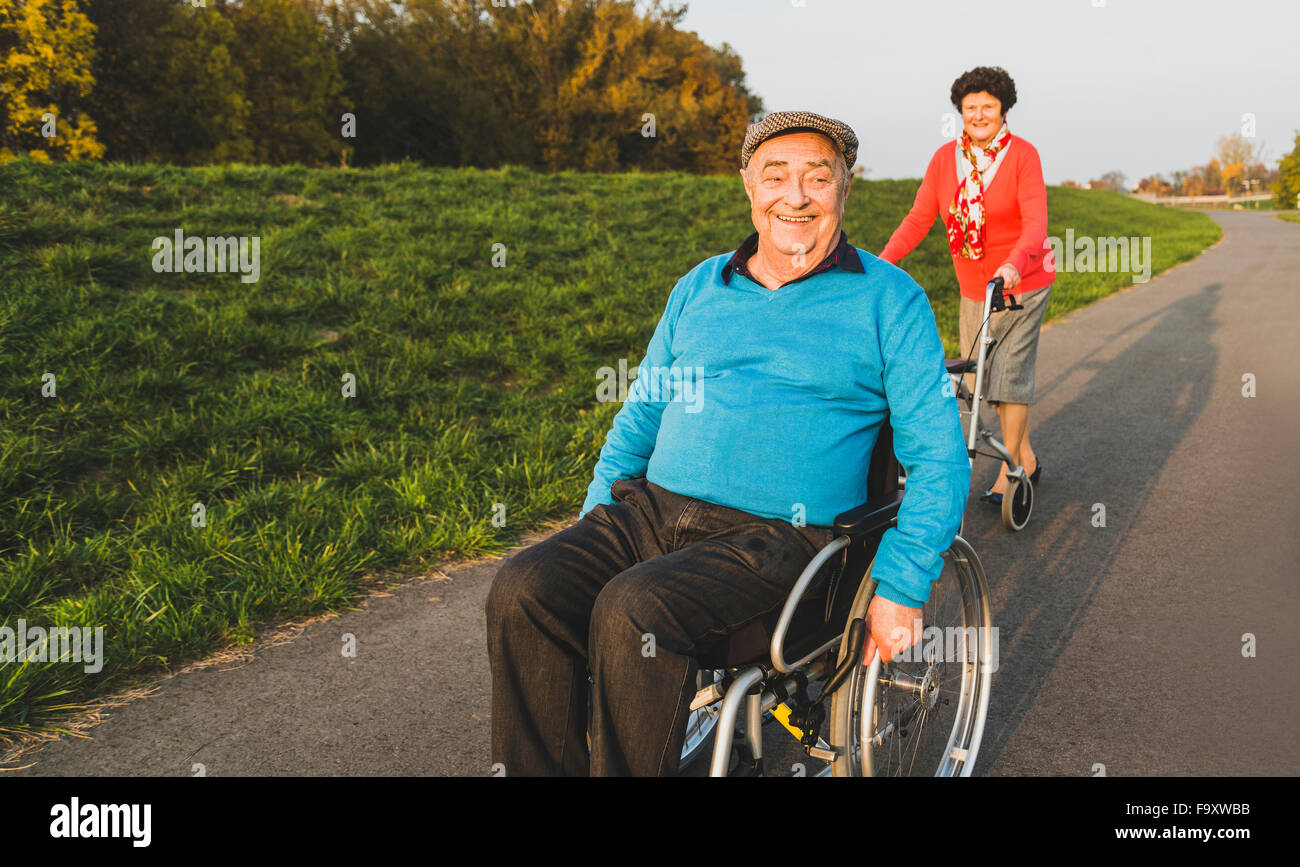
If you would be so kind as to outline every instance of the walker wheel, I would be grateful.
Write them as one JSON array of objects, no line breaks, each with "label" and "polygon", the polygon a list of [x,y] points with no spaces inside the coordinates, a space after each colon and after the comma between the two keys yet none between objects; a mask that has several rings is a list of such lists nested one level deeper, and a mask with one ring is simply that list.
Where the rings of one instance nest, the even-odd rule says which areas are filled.
[{"label": "walker wheel", "polygon": [[1005,526],[1012,531],[1021,531],[1026,525],[1033,510],[1033,485],[1027,480],[1016,479],[1010,481],[1002,501],[1002,519]]}]

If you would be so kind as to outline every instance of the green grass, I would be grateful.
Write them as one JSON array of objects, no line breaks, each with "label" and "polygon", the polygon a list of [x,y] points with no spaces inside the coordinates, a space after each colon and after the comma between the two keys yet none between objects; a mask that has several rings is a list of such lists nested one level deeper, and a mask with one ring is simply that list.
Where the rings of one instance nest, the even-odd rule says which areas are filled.
[{"label": "green grass", "polygon": [[[389,167],[360,171],[218,167],[55,165],[16,162],[0,172],[0,602],[0,622],[105,627],[105,662],[97,675],[71,663],[0,664],[0,738],[61,723],[70,706],[132,684],[148,673],[251,639],[265,624],[347,607],[374,574],[415,575],[444,558],[497,552],[546,520],[575,515],[617,405],[596,403],[597,368],[639,358],[675,281],[702,259],[731,249],[752,230],[739,179],[666,174],[595,175]],[[1221,233],[1208,217],[1130,201],[1118,193],[1049,189],[1052,234],[1153,235],[1157,271],[1194,256]],[[262,280],[247,285],[232,274],[155,274],[150,242],[180,227],[189,235],[260,235]],[[916,180],[858,184],[849,202],[845,228],[855,245],[877,252],[912,201]],[[937,228],[903,264],[929,291],[950,353],[956,351],[957,291],[944,237]],[[1062,274],[1049,313],[1059,315],[1131,284],[1128,274]],[[493,243],[506,244],[506,268],[492,267]],[[340,395],[346,373],[356,376],[356,398]],[[56,397],[40,393],[46,372],[55,375]],[[495,503],[505,504],[506,526],[493,526]],[[195,503],[206,508],[206,526],[192,525]]]},{"label": "green grass", "polygon": [[1296,212],[1280,212],[1276,214],[1277,218],[1286,221],[1296,223],[1300,223],[1300,213]]}]

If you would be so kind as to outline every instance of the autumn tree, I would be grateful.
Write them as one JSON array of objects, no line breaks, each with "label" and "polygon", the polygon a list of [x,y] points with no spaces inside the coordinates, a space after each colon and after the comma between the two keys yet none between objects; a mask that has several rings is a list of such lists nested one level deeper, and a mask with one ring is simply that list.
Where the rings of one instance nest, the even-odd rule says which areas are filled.
[{"label": "autumn tree", "polygon": [[[603,5],[596,32],[583,44],[584,65],[579,71],[599,63],[605,80],[594,82],[601,101],[603,139],[618,151],[618,160],[612,167],[629,166],[657,170],[681,168],[707,174],[727,173],[738,168],[737,154],[749,119],[761,110],[761,102],[745,88],[741,58],[726,44],[716,49],[701,42],[694,34],[676,28],[686,9],[664,11],[656,5],[653,17],[638,18],[631,3]],[[604,169],[597,160],[588,158],[584,165]],[[572,86],[583,87],[583,78],[578,78]],[[625,50],[626,45],[639,46],[641,50]]]},{"label": "autumn tree", "polygon": [[500,11],[497,19],[509,44],[539,73],[541,85],[534,122],[541,166],[548,169],[568,168],[603,171],[629,167],[652,169],[682,168],[707,174],[734,170],[745,127],[762,104],[744,88],[742,63],[728,45],[716,50],[700,41],[697,35],[677,29],[686,9],[665,9],[656,1],[641,14],[633,2],[570,2],[534,3]]},{"label": "autumn tree", "polygon": [[320,25],[311,13],[312,4],[283,0],[245,0],[240,4],[227,7],[239,44],[234,56],[243,72],[245,96],[249,104],[248,133],[256,162],[279,164],[294,162],[319,164],[335,160],[342,146],[340,100],[342,88],[336,55]]},{"label": "autumn tree", "polygon": [[1216,143],[1215,154],[1206,164],[1186,170],[1175,170],[1170,173],[1172,194],[1182,196],[1219,195],[1226,194],[1235,195],[1256,190],[1275,188],[1278,178],[1278,170],[1269,168],[1264,161],[1265,146],[1263,142],[1255,143],[1240,133],[1222,136]]},{"label": "autumn tree", "polygon": [[1278,170],[1278,177],[1274,187],[1274,202],[1277,208],[1295,208],[1300,207],[1300,132],[1295,139],[1293,150],[1281,159]]},{"label": "autumn tree", "polygon": [[1249,192],[1252,186],[1251,181],[1261,182],[1267,171],[1263,163],[1264,143],[1254,144],[1239,132],[1227,136],[1221,137],[1216,144],[1216,155],[1221,168],[1221,180],[1226,191],[1230,194],[1237,192]]},{"label": "autumn tree", "polygon": [[92,23],[79,9],[76,0],[0,0],[0,163],[24,154],[37,161],[86,159],[102,156],[104,149],[96,136],[96,124],[83,110],[85,97],[94,84],[91,68],[94,32]]},{"label": "autumn tree", "polygon": [[365,0],[345,0],[325,12],[347,84],[347,98],[367,132],[357,138],[358,163],[410,156],[434,163],[491,166],[513,162],[545,169],[619,170],[633,167],[718,172],[733,170],[746,123],[763,108],[760,101],[745,88],[742,61],[729,47],[713,48],[678,28],[683,12],[652,3],[642,10],[628,0],[546,0],[497,6],[477,0],[412,0],[404,5]]},{"label": "autumn tree", "polygon": [[417,0],[402,5],[378,0],[346,0],[325,10],[326,30],[337,51],[345,86],[342,105],[356,116],[355,161],[360,164],[411,158],[434,164],[493,166],[508,162],[531,164],[533,152],[531,138],[521,129],[519,120],[535,95],[529,80],[518,81],[517,58],[504,56],[490,19],[445,2]]},{"label": "autumn tree", "polygon": [[1168,181],[1161,175],[1157,174],[1143,178],[1139,183],[1137,188],[1139,192],[1152,193],[1158,196],[1165,196],[1172,195],[1172,187]]},{"label": "autumn tree", "polygon": [[1204,195],[1220,195],[1224,194],[1222,166],[1217,157],[1213,157],[1201,170],[1204,186]]},{"label": "autumn tree", "polygon": [[[184,0],[0,0],[0,115],[4,152],[98,156],[94,117],[111,158],[189,163],[242,161],[325,164],[343,157],[364,164],[411,158],[434,164],[492,166],[514,163],[547,170],[678,169],[705,173],[732,172],[746,124],[763,109],[760,100],[747,89],[741,59],[729,46],[713,47],[679,27],[686,10],[663,5],[664,0],[536,0],[495,5],[485,0],[208,0],[200,7]],[[58,116],[59,139],[43,140],[38,120],[48,111]]]},{"label": "autumn tree", "polygon": [[1102,175],[1101,178],[1090,180],[1088,186],[1092,189],[1104,189],[1119,192],[1126,192],[1126,175],[1121,172],[1112,170]]},{"label": "autumn tree", "polygon": [[94,67],[97,84],[89,103],[91,113],[98,121],[111,158],[197,164],[252,160],[253,150],[248,134],[250,108],[244,87],[244,74],[235,58],[240,48],[233,23],[214,6],[194,7],[186,0],[89,0],[88,13],[97,28],[98,50]]}]

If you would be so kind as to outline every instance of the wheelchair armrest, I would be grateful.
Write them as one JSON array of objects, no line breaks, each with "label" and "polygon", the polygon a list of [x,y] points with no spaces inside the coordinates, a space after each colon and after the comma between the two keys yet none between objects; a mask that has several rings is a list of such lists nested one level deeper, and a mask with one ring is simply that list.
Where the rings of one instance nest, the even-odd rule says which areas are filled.
[{"label": "wheelchair armrest", "polygon": [[862,536],[885,530],[895,522],[905,491],[897,491],[884,497],[875,499],[837,516],[833,525],[835,535]]}]

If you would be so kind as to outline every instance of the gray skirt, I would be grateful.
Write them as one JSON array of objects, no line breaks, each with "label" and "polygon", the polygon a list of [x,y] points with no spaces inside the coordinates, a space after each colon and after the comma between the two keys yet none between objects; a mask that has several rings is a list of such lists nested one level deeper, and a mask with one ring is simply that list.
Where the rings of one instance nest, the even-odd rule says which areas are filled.
[{"label": "gray skirt", "polygon": [[[986,364],[985,392],[990,403],[1033,404],[1038,338],[1051,289],[1050,285],[1023,295],[1011,292],[1024,309],[1012,311],[1008,310],[992,313],[989,324],[989,334],[997,341]],[[963,357],[970,351],[982,324],[983,302],[962,297],[960,304],[960,326]],[[968,387],[973,388],[974,375],[967,375]],[[969,356],[974,360],[979,356],[977,350]]]}]

